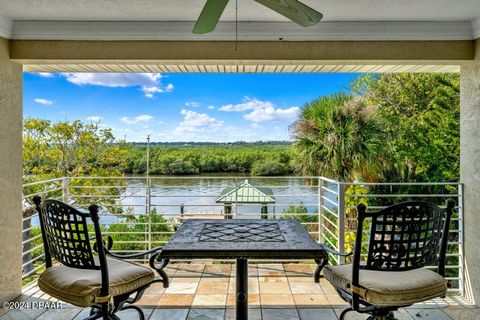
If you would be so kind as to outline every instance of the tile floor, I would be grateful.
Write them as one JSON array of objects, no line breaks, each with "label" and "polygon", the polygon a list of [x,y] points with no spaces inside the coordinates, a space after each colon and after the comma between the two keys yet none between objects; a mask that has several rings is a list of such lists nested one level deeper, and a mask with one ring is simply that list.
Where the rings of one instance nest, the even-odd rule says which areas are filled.
[{"label": "tile floor", "polygon": [[[249,320],[279,320],[283,319],[294,320],[337,320],[340,313],[346,306],[345,302],[339,298],[331,285],[323,277],[318,285],[313,282],[314,264],[251,264],[249,268]],[[170,288],[164,289],[161,284],[153,284],[138,303],[143,309],[147,319],[186,320],[196,319],[201,320],[214,320],[235,319],[235,275],[234,265],[224,264],[183,263],[181,264],[171,264],[166,270],[171,280]],[[480,310],[470,306],[457,297],[449,297],[411,306],[396,313],[398,320],[407,320],[420,319],[425,320],[480,319]],[[48,309],[24,310],[13,310],[0,316],[0,319],[23,319],[56,320],[81,319],[87,316],[88,310],[65,305],[61,310]],[[20,300],[43,301],[56,301],[43,293],[33,284],[24,289],[24,293]],[[117,313],[121,319],[138,319],[137,314],[132,310]],[[367,319],[362,315],[349,313],[346,319]]]}]

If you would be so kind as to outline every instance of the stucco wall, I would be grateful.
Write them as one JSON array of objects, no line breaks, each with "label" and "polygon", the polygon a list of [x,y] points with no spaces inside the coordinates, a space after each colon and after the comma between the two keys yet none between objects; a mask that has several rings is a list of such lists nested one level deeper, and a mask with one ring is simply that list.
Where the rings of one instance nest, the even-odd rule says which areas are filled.
[{"label": "stucco wall", "polygon": [[22,66],[9,60],[9,43],[6,39],[0,38],[0,115],[1,119],[0,126],[0,301],[7,301],[13,299],[21,293],[21,255],[22,251],[21,240],[21,225],[22,217],[21,204],[22,170]]},{"label": "stucco wall", "polygon": [[480,232],[479,228],[480,224],[480,63],[472,62],[461,66],[461,158],[461,180],[464,184],[464,240],[465,258],[466,296],[471,299],[480,306]]}]

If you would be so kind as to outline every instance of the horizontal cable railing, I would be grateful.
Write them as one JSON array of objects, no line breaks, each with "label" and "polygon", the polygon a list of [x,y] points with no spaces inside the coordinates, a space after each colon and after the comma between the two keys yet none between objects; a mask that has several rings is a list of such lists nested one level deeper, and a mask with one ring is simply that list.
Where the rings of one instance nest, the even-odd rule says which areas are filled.
[{"label": "horizontal cable railing", "polygon": [[[362,201],[371,210],[377,210],[397,202],[409,200],[426,200],[440,204],[449,198],[455,198],[458,205],[452,224],[447,263],[447,278],[452,290],[461,291],[463,287],[462,268],[462,227],[461,184],[455,183],[345,183],[322,177],[303,177],[293,176],[271,177],[207,176],[158,176],[88,177],[71,177],[30,182],[23,185],[23,278],[25,284],[35,279],[45,268],[43,245],[39,225],[39,218],[32,206],[32,198],[37,195],[45,199],[59,199],[85,211],[92,202],[101,206],[100,219],[102,231],[111,235],[114,240],[113,253],[134,253],[143,251],[166,243],[183,221],[193,218],[205,218],[214,219],[235,218],[298,219],[314,239],[341,252],[349,252],[353,249],[354,234],[356,230],[356,205]],[[341,264],[346,261],[343,257],[331,256],[332,263]]]},{"label": "horizontal cable railing", "polygon": [[[336,247],[339,252],[352,252],[355,242],[355,236],[357,228],[357,218],[356,205],[363,203],[367,205],[367,211],[377,211],[396,203],[407,201],[428,201],[444,207],[447,199],[454,199],[457,204],[451,223],[448,243],[447,247],[446,274],[450,292],[463,292],[464,283],[463,274],[463,242],[462,219],[463,215],[462,208],[462,184],[458,183],[368,183],[359,182],[350,183],[329,181],[330,184],[335,184],[336,189],[332,187],[321,188],[321,197],[334,208],[328,208],[322,204],[322,214],[321,225],[323,236],[322,241]],[[362,244],[366,247],[370,230],[364,227],[365,240]],[[338,263],[343,263],[342,259],[337,259]],[[432,269],[437,268],[432,265]],[[366,253],[361,255],[365,257]]]}]

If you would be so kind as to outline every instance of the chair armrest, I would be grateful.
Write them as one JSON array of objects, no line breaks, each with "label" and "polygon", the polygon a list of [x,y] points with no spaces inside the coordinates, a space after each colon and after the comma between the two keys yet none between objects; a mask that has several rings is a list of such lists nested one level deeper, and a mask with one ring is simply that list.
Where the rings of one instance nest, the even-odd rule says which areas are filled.
[{"label": "chair armrest", "polygon": [[345,257],[350,256],[354,253],[353,252],[347,253],[342,253],[331,248],[323,244],[322,243],[322,248],[329,253],[340,256]]},{"label": "chair armrest", "polygon": [[[101,236],[106,238],[108,242],[103,241],[105,253],[109,256],[116,258],[122,259],[137,258],[141,257],[161,251],[161,250],[164,247],[160,246],[156,247],[146,251],[137,253],[122,255],[116,254],[111,252],[110,250],[112,249],[113,245],[113,239],[110,235],[106,234],[102,234]],[[98,252],[97,243],[95,242],[93,248],[95,252]],[[91,237],[90,236],[90,240],[96,240],[95,236]]]},{"label": "chair armrest", "polygon": [[[106,238],[107,240],[107,242],[103,241],[104,247],[107,250],[111,250],[111,249],[113,246],[113,239],[110,235],[101,233],[101,236]],[[98,253],[97,243],[95,242],[93,247],[94,251]],[[96,236],[93,236],[88,239],[92,240],[96,240]]]},{"label": "chair armrest", "polygon": [[147,255],[158,253],[163,249],[163,246],[159,246],[143,252],[142,252],[130,254],[122,255],[117,254],[113,253],[108,250],[106,250],[107,255],[112,256],[112,257],[121,259],[138,258],[143,257]]}]

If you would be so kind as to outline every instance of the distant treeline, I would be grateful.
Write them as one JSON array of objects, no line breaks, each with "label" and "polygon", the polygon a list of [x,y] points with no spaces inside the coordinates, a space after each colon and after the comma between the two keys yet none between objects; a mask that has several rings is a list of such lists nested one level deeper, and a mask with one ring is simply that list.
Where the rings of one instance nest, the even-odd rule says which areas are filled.
[{"label": "distant treeline", "polygon": [[[150,174],[173,175],[211,173],[246,173],[254,175],[285,175],[294,171],[291,164],[292,156],[292,147],[288,145],[270,144],[266,145],[222,145],[168,146],[154,146],[150,148]],[[125,173],[144,174],[147,169],[147,151],[145,146],[130,145],[126,154],[126,164]]]},{"label": "distant treeline", "polygon": [[[180,147],[191,146],[288,146],[294,143],[291,141],[262,141],[248,142],[244,141],[226,142],[185,142],[150,142],[151,147],[152,146]],[[131,145],[136,146],[147,146],[147,142],[130,142]]]}]

